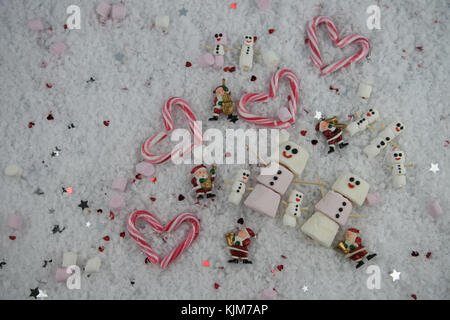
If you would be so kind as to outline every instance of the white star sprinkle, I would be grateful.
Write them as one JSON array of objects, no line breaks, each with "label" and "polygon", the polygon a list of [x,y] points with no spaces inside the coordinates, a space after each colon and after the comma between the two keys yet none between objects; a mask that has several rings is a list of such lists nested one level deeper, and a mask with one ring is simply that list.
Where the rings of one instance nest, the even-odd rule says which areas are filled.
[{"label": "white star sprinkle", "polygon": [[399,272],[394,269],[392,273],[390,275],[392,278],[394,283],[395,281],[400,279],[400,276],[401,272]]},{"label": "white star sprinkle", "polygon": [[315,117],[313,117],[319,120],[322,118],[322,113],[320,111],[316,111]]},{"label": "white star sprinkle", "polygon": [[40,290],[39,288],[39,295],[38,293],[37,298],[47,298],[48,296],[44,290]]},{"label": "white star sprinkle", "polygon": [[91,225],[90,221],[89,223],[88,221],[86,224],[87,227],[90,227]]},{"label": "white star sprinkle", "polygon": [[308,287],[307,286],[303,286],[302,289],[305,293],[306,292],[308,291]]},{"label": "white star sprinkle", "polygon": [[431,163],[431,167],[432,168],[428,169],[434,173],[436,173],[438,170],[439,172],[438,163],[435,164]]}]

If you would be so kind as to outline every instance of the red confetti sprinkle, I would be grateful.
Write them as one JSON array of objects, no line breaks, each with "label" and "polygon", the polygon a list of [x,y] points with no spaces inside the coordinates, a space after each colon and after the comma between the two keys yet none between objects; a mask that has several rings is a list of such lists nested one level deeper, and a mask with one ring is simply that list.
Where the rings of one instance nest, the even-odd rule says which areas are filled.
[{"label": "red confetti sprinkle", "polygon": [[16,236],[9,236],[10,241],[11,240],[15,240],[16,238]]},{"label": "red confetti sprinkle", "polygon": [[283,255],[281,255],[281,258],[286,259],[287,259],[287,257]]},{"label": "red confetti sprinkle", "polygon": [[103,238],[104,241],[109,241],[110,239],[110,237],[108,236],[106,236],[104,237]]},{"label": "red confetti sprinkle", "polygon": [[68,28],[67,24],[64,24],[64,29],[67,29]]},{"label": "red confetti sprinkle", "polygon": [[318,140],[315,140],[315,139],[310,142],[314,145],[316,145],[318,142]]},{"label": "red confetti sprinkle", "polygon": [[109,120],[105,120],[104,122],[103,120],[103,124],[106,126],[109,126],[110,122]]},{"label": "red confetti sprinkle", "polygon": [[278,265],[277,268],[280,272],[281,271],[284,269],[284,266],[282,265]]},{"label": "red confetti sprinkle", "polygon": [[203,265],[205,267],[209,267],[210,265],[209,261],[208,260],[204,260]]},{"label": "red confetti sprinkle", "polygon": [[48,83],[46,83],[46,87],[48,88],[52,88],[52,85]]},{"label": "red confetti sprinkle", "polygon": [[339,89],[334,87],[331,85],[330,85],[329,89],[332,90],[336,91],[337,94],[339,91]]},{"label": "red confetti sprinkle", "polygon": [[214,288],[217,289],[221,286],[217,283],[214,283]]},{"label": "red confetti sprinkle", "polygon": [[275,32],[275,29],[272,28],[271,29],[270,28],[268,32],[270,33],[268,34],[271,34]]},{"label": "red confetti sprinkle", "polygon": [[256,42],[258,38],[259,37],[255,36],[253,38],[254,42]]},{"label": "red confetti sprinkle", "polygon": [[151,177],[150,179],[154,184],[157,180],[157,178],[155,177]]},{"label": "red confetti sprinkle", "polygon": [[229,67],[225,67],[223,70],[225,71],[223,72],[228,72],[229,71]]},{"label": "red confetti sprinkle", "polygon": [[156,198],[154,197],[150,197],[150,200],[153,202],[157,201],[156,200]]},{"label": "red confetti sprinkle", "polygon": [[101,246],[98,248],[100,252],[103,252],[104,250],[104,246]]},{"label": "red confetti sprinkle", "polygon": [[51,26],[47,29],[50,31],[53,31],[53,28]]},{"label": "red confetti sprinkle", "polygon": [[230,6],[230,8],[235,9],[236,9],[237,5],[236,3],[231,3]]},{"label": "red confetti sprinkle", "polygon": [[230,68],[229,71],[230,73],[231,71],[231,73],[236,71],[236,67],[234,66]]},{"label": "red confetti sprinkle", "polygon": [[181,193],[178,197],[179,202],[180,201],[183,201],[185,198]]},{"label": "red confetti sprinkle", "polygon": [[32,128],[35,124],[34,122],[29,122],[28,124],[28,128]]},{"label": "red confetti sprinkle", "polygon": [[125,232],[121,232],[120,235],[120,237],[124,238],[125,236]]},{"label": "red confetti sprinkle", "polygon": [[187,67],[191,67],[192,65],[192,63],[188,61],[187,61],[185,65]]},{"label": "red confetti sprinkle", "polygon": [[302,136],[306,136],[307,132],[306,130],[301,130],[300,133]]},{"label": "red confetti sprinkle", "polygon": [[426,257],[428,260],[430,258],[431,254],[431,252],[427,252]]},{"label": "red confetti sprinkle", "polygon": [[415,300],[417,300],[417,296],[415,294],[411,294],[411,297]]},{"label": "red confetti sprinkle", "polygon": [[137,174],[135,177],[136,179],[141,180],[142,178],[142,174]]},{"label": "red confetti sprinkle", "polygon": [[52,114],[50,114],[47,116],[47,120],[54,120],[54,118]]},{"label": "red confetti sprinkle", "polygon": [[113,212],[111,210],[109,216],[110,220],[114,220],[114,216],[115,217]]},{"label": "red confetti sprinkle", "polygon": [[423,46],[416,46],[416,49],[420,51],[423,51]]},{"label": "red confetti sprinkle", "polygon": [[253,75],[252,75],[250,80],[252,81],[256,81],[257,79],[257,77]]}]

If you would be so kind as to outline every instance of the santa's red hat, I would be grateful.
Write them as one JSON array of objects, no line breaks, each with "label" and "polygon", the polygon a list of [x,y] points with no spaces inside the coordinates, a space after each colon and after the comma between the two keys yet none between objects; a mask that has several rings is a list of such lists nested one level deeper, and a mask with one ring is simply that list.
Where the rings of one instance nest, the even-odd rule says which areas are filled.
[{"label": "santa's red hat", "polygon": [[358,229],[354,228],[349,228],[347,231],[357,234],[361,233],[360,232]]},{"label": "santa's red hat", "polygon": [[207,168],[203,165],[199,165],[195,167],[191,170],[191,172],[189,173],[194,174],[198,171],[198,170],[202,168],[206,169]]},{"label": "santa's red hat", "polygon": [[246,230],[249,236],[251,237],[255,237],[256,235],[252,229],[248,228],[246,228]]}]

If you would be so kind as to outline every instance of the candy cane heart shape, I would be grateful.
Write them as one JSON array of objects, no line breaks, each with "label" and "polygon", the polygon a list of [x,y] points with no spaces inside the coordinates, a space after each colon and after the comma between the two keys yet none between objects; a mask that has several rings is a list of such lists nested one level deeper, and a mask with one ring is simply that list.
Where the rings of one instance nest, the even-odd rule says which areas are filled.
[{"label": "candy cane heart shape", "polygon": [[[238,112],[241,118],[249,122],[256,124],[274,128],[285,129],[289,128],[291,124],[295,122],[297,110],[297,106],[299,95],[299,84],[297,76],[290,70],[284,69],[275,72],[271,80],[269,94],[263,93],[251,93],[243,95],[241,98],[238,105]],[[286,76],[290,84],[290,93],[288,97],[288,110],[291,116],[289,120],[285,121],[264,117],[251,113],[248,109],[247,104],[250,102],[262,102],[274,97],[277,93],[279,81]]]},{"label": "candy cane heart shape", "polygon": [[[181,98],[177,97],[173,97],[166,101],[162,109],[163,121],[166,131],[158,133],[146,139],[141,148],[141,153],[145,161],[158,164],[163,163],[176,156],[183,156],[190,152],[193,148],[202,144],[203,137],[201,129],[198,124],[195,115],[187,102]],[[172,109],[176,106],[179,106],[183,112],[186,120],[188,123],[189,128],[194,137],[194,142],[188,146],[176,148],[159,156],[152,151],[155,146],[167,138],[169,133],[175,129],[172,113]]]},{"label": "candy cane heart shape", "polygon": [[[368,39],[359,34],[354,34],[340,39],[338,31],[332,19],[328,17],[320,16],[316,16],[309,24],[307,30],[308,41],[310,48],[311,57],[314,65],[321,70],[321,75],[324,76],[343,68],[353,63],[358,62],[365,58],[369,52],[370,46]],[[317,29],[320,24],[325,24],[329,36],[333,42],[335,42],[338,48],[342,48],[353,43],[360,45],[360,50],[353,55],[342,59],[336,62],[324,66],[322,59],[318,43]]]},{"label": "candy cane heart shape", "polygon": [[[164,226],[159,222],[155,216],[148,212],[140,210],[142,211],[137,211],[131,214],[128,219],[127,224],[128,231],[131,237],[135,240],[137,244],[146,255],[152,264],[156,264],[159,262],[162,269],[166,268],[182,254],[186,251],[199,234],[200,228],[200,221],[194,214],[188,213],[183,213],[174,218],[170,223]],[[136,226],[136,221],[140,219],[146,222],[158,233],[166,232],[170,233],[176,230],[182,223],[189,223],[191,226],[189,233],[186,238],[179,243],[174,249],[172,249],[168,255],[162,259],[160,257],[153,249],[138,230]]]}]

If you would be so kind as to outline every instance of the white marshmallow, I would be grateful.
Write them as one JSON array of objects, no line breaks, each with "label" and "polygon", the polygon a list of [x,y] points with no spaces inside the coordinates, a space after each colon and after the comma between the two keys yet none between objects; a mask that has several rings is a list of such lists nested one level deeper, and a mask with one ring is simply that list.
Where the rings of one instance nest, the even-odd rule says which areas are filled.
[{"label": "white marshmallow", "polygon": [[279,156],[278,162],[286,167],[297,176],[300,176],[306,165],[309,156],[308,152],[298,145],[290,141],[288,141],[280,145]]},{"label": "white marshmallow", "polygon": [[404,151],[398,149],[390,152],[390,161],[392,164],[392,174],[393,184],[395,188],[401,188],[405,186],[406,184],[406,169],[404,164],[405,162],[405,155]]},{"label": "white marshmallow", "polygon": [[369,99],[372,91],[372,87],[369,85],[362,83],[360,83],[357,94],[357,96],[366,101]]},{"label": "white marshmallow", "polygon": [[275,67],[279,64],[280,60],[279,58],[274,51],[270,50],[266,51],[265,51],[262,56],[263,56],[263,60],[265,64],[269,67]]},{"label": "white marshmallow", "polygon": [[85,272],[88,273],[94,273],[99,271],[100,269],[101,264],[101,260],[97,255],[96,257],[89,259],[86,264],[85,268]]},{"label": "white marshmallow", "polygon": [[157,16],[155,20],[155,25],[160,28],[167,29],[169,25],[170,20],[169,16]]},{"label": "white marshmallow", "polygon": [[285,129],[281,129],[280,131],[279,129],[279,143],[280,145],[288,141],[290,136],[289,132]]},{"label": "white marshmallow", "polygon": [[296,217],[291,215],[292,214],[285,213],[283,216],[283,225],[291,227],[296,227],[297,223],[297,219]]},{"label": "white marshmallow", "polygon": [[63,257],[62,267],[66,267],[66,268],[73,265],[76,265],[77,259],[77,254],[72,252],[64,252]]},{"label": "white marshmallow", "polygon": [[246,187],[244,182],[239,181],[235,181],[232,186],[232,190],[230,194],[229,193],[228,201],[233,204],[235,205],[239,205],[242,199],[245,192]]},{"label": "white marshmallow", "polygon": [[333,185],[331,189],[338,193],[339,193],[360,207],[364,202],[370,189],[370,185],[366,181],[359,177],[349,172],[345,172],[341,174]]},{"label": "white marshmallow", "polygon": [[16,165],[10,165],[4,169],[6,170],[4,171],[7,176],[14,177],[21,177],[23,170],[20,166]]},{"label": "white marshmallow", "polygon": [[240,69],[244,71],[248,71],[252,69],[253,61],[254,50],[253,47],[254,41],[254,37],[252,36],[247,35],[245,36],[244,37],[244,43],[241,48],[240,58],[239,61],[239,65]]},{"label": "white marshmallow", "polygon": [[406,176],[404,175],[395,175],[397,176],[393,176],[393,186],[396,188],[401,188],[405,186],[406,184]]},{"label": "white marshmallow", "polygon": [[301,231],[313,239],[321,245],[326,247],[330,247],[339,229],[339,225],[328,217],[320,212],[315,212],[303,225],[301,228]]}]

